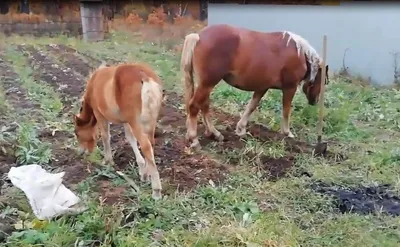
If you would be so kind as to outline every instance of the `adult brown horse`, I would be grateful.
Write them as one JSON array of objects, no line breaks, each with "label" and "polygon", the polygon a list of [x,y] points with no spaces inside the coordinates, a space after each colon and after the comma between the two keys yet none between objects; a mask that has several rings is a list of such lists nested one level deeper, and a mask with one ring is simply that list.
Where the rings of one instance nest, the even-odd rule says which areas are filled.
[{"label": "adult brown horse", "polygon": [[[283,115],[281,131],[289,137],[294,137],[290,130],[289,124],[292,100],[300,83],[304,80],[303,89],[310,105],[315,105],[318,101],[321,85],[321,67],[322,59],[308,41],[296,34],[288,31],[280,32],[259,32],[233,26],[221,24],[206,27],[198,33],[189,34],[185,38],[181,60],[181,68],[184,74],[187,117],[186,125],[187,129],[186,137],[191,143],[191,147],[201,148],[197,136],[197,115],[201,109],[206,130],[204,135],[209,136],[214,135],[220,142],[225,138],[214,126],[211,120],[209,111],[210,103],[209,97],[212,90],[222,79],[230,85],[241,90],[254,92],[252,98],[249,102],[236,127],[236,134],[242,136],[246,134],[246,126],[249,118],[268,89],[280,89],[283,93]],[[194,83],[194,74],[197,74],[198,84],[196,89]]]}]

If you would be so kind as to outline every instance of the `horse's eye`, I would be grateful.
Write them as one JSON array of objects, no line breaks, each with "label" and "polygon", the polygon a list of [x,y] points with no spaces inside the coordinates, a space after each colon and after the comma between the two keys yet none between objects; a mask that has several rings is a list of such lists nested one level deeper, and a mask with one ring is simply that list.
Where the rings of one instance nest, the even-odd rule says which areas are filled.
[{"label": "horse's eye", "polygon": [[80,113],[81,113],[83,108],[82,107],[81,105],[80,109]]}]

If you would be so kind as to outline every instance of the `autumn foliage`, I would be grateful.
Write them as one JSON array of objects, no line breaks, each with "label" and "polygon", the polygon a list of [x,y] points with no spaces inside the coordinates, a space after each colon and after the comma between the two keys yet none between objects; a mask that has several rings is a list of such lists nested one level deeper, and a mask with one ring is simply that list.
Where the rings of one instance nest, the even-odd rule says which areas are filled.
[{"label": "autumn foliage", "polygon": [[143,40],[150,41],[157,44],[165,46],[170,49],[178,51],[181,49],[182,40],[184,39],[185,35],[191,32],[195,32],[206,26],[206,23],[195,19],[190,16],[180,16],[178,15],[172,16],[165,13],[166,11],[162,7],[152,8],[150,13],[145,16],[141,13],[130,13],[125,17],[114,18],[113,20],[109,22],[109,30],[120,30],[136,32]]},{"label": "autumn foliage", "polygon": [[[198,20],[200,11],[198,2],[177,3],[164,4],[165,7],[155,7],[143,4],[144,3],[127,4],[117,13],[113,14],[111,19],[108,13],[111,8],[104,6],[104,13],[105,31],[116,30],[121,30],[133,32],[144,40],[153,42],[153,43],[166,46],[170,49],[175,49],[179,50],[184,36],[190,32],[196,32],[207,24]],[[78,1],[65,1],[55,4],[45,5],[43,0],[33,0],[29,2],[30,14],[21,13],[18,2],[13,2],[10,6],[8,14],[0,15],[0,23],[16,23],[37,24],[51,22],[64,23],[81,21],[80,12],[80,6]]]}]

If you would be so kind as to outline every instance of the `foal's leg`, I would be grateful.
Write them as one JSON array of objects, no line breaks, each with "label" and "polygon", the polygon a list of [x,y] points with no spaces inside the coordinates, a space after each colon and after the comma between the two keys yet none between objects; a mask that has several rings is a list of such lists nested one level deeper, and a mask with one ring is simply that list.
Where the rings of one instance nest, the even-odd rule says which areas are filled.
[{"label": "foal's leg", "polygon": [[129,125],[130,124],[124,124],[124,129],[126,138],[130,144],[134,152],[135,157],[139,168],[139,175],[142,176],[143,171],[145,167],[145,161],[138,148],[137,141],[133,134]]},{"label": "foal's leg", "polygon": [[99,121],[99,126],[100,128],[102,141],[104,149],[104,159],[103,164],[113,164],[112,152],[110,142],[110,126],[108,121],[106,120],[102,120],[104,121]]},{"label": "foal's leg", "polygon": [[240,120],[238,121],[235,132],[238,136],[244,136],[246,133],[246,126],[251,115],[257,107],[260,101],[267,91],[268,90],[264,90],[262,91],[258,91],[254,92],[252,98],[248,103],[242,115]]},{"label": "foal's leg", "polygon": [[[205,104],[209,97],[211,91],[213,87],[207,86],[203,86],[204,82],[201,82],[196,89],[194,94],[192,98],[189,103],[187,119],[186,124],[187,128],[186,139],[191,142],[190,148],[191,147],[199,149],[201,148],[198,138],[197,133],[197,116],[201,108],[203,108]],[[207,126],[213,126],[206,111],[205,117],[209,120],[205,120]],[[204,108],[206,110],[208,108]]]},{"label": "foal's leg", "polygon": [[152,192],[152,196],[154,200],[161,199],[161,183],[158,170],[155,163],[153,147],[152,148],[151,142],[148,135],[144,132],[141,126],[135,122],[130,122],[129,125],[133,134],[137,139],[141,147],[143,154],[145,158],[145,162],[146,164],[142,172],[141,177],[141,181],[146,181],[151,177]]},{"label": "foal's leg", "polygon": [[219,141],[223,141],[224,137],[215,127],[212,122],[211,117],[210,110],[209,112],[210,106],[210,99],[208,94],[207,98],[203,104],[201,108],[203,118],[205,126],[205,135],[208,137],[212,135]]},{"label": "foal's leg", "polygon": [[289,124],[290,120],[291,108],[291,104],[297,88],[290,88],[292,89],[287,89],[283,90],[283,108],[282,123],[281,127],[282,133],[286,135],[291,138],[295,137],[294,136],[290,130]]}]

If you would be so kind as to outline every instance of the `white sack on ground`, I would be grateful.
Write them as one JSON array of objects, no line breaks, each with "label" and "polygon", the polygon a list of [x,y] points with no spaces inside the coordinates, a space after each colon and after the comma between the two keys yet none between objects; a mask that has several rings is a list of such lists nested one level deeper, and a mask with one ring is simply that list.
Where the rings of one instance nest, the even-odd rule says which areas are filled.
[{"label": "white sack on ground", "polygon": [[12,184],[22,190],[28,198],[31,208],[38,219],[42,220],[49,219],[53,217],[69,213],[79,213],[86,209],[84,208],[72,208],[82,200],[62,184],[62,180],[65,172],[54,174],[49,173],[40,166],[35,164],[31,165],[26,165],[18,167],[12,167],[8,173],[8,178],[11,180]]}]

